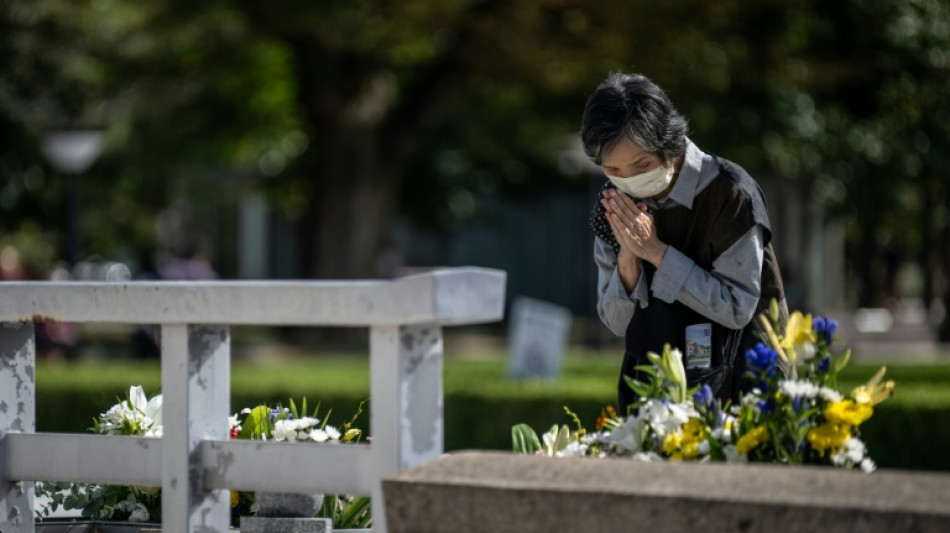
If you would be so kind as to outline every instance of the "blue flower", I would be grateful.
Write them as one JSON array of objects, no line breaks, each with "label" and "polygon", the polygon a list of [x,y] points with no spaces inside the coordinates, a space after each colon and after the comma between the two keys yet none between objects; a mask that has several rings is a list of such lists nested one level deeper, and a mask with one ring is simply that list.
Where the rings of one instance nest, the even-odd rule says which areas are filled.
[{"label": "blue flower", "polygon": [[834,334],[838,326],[838,324],[836,320],[826,318],[826,317],[817,316],[813,318],[812,327],[818,337],[824,339],[826,345],[832,344]]},{"label": "blue flower", "polygon": [[822,373],[826,373],[830,370],[831,362],[830,356],[826,355],[818,362],[817,370]]},{"label": "blue flower", "polygon": [[712,404],[714,400],[714,396],[712,390],[708,384],[703,384],[701,388],[694,394],[694,399],[696,404],[703,406],[708,406]]},{"label": "blue flower", "polygon": [[762,414],[768,414],[774,411],[776,406],[775,399],[771,398],[767,400],[761,400],[757,402],[757,406],[759,410]]},{"label": "blue flower", "polygon": [[801,411],[806,401],[806,397],[798,396],[793,399],[792,405],[793,409],[796,413]]},{"label": "blue flower", "polygon": [[778,359],[778,355],[776,351],[763,343],[760,342],[746,352],[746,358],[747,366],[752,370],[770,377],[774,375],[777,369],[776,363]]}]

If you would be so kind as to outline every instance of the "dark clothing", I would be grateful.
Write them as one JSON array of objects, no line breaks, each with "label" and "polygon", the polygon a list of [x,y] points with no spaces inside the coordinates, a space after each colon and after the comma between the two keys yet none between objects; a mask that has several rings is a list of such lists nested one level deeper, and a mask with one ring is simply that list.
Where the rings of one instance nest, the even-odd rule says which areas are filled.
[{"label": "dark clothing", "polygon": [[[712,270],[713,262],[739,238],[757,224],[762,228],[764,251],[761,279],[761,294],[755,316],[766,311],[773,298],[785,309],[781,275],[771,244],[772,234],[764,196],[755,182],[741,167],[718,157],[719,175],[696,196],[691,207],[677,206],[652,212],[659,240],[682,252],[705,270]],[[730,329],[676,301],[668,303],[652,297],[648,306],[635,312],[627,328],[626,347],[618,388],[621,413],[635,400],[635,395],[623,378],[624,374],[636,378],[635,366],[649,364],[645,354],[650,351],[660,353],[666,343],[686,354],[686,327],[697,324],[710,323],[712,328],[712,360],[709,367],[687,370],[688,386],[707,382],[721,399],[739,398],[745,367],[744,352],[759,341],[754,332],[759,330],[757,318],[740,330]],[[655,267],[644,261],[642,275],[651,282]]]}]

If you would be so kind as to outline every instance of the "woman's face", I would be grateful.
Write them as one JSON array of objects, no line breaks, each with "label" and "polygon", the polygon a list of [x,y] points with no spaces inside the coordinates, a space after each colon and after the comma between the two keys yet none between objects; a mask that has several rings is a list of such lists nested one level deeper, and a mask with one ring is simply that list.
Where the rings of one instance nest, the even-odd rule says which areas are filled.
[{"label": "woman's face", "polygon": [[601,167],[607,175],[626,178],[654,170],[662,163],[660,156],[646,151],[628,138],[623,135],[602,157]]}]

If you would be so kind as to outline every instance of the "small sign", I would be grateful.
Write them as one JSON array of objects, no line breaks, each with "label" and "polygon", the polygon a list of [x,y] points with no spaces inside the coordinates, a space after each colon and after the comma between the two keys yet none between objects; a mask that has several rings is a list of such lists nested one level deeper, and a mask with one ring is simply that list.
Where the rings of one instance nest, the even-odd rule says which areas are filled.
[{"label": "small sign", "polygon": [[548,378],[558,377],[571,326],[572,316],[568,309],[548,302],[519,296],[512,305],[509,341],[509,372],[512,377],[517,378],[539,377]]},{"label": "small sign", "polygon": [[712,331],[711,323],[703,323],[686,327],[685,335],[686,335],[686,355],[685,368],[707,368],[710,366],[712,357],[712,341],[711,337]]}]

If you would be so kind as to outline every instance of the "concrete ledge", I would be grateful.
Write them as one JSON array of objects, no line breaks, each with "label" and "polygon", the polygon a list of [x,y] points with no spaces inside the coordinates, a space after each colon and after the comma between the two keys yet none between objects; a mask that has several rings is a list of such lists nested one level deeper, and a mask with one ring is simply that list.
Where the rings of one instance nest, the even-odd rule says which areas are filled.
[{"label": "concrete ledge", "polygon": [[788,467],[760,465],[642,463],[619,459],[560,459],[493,452],[465,452],[445,456],[387,479],[383,483],[389,532],[485,532],[617,531],[750,532],[846,532],[950,531],[950,475],[901,471],[880,471],[870,474],[815,467]]}]

